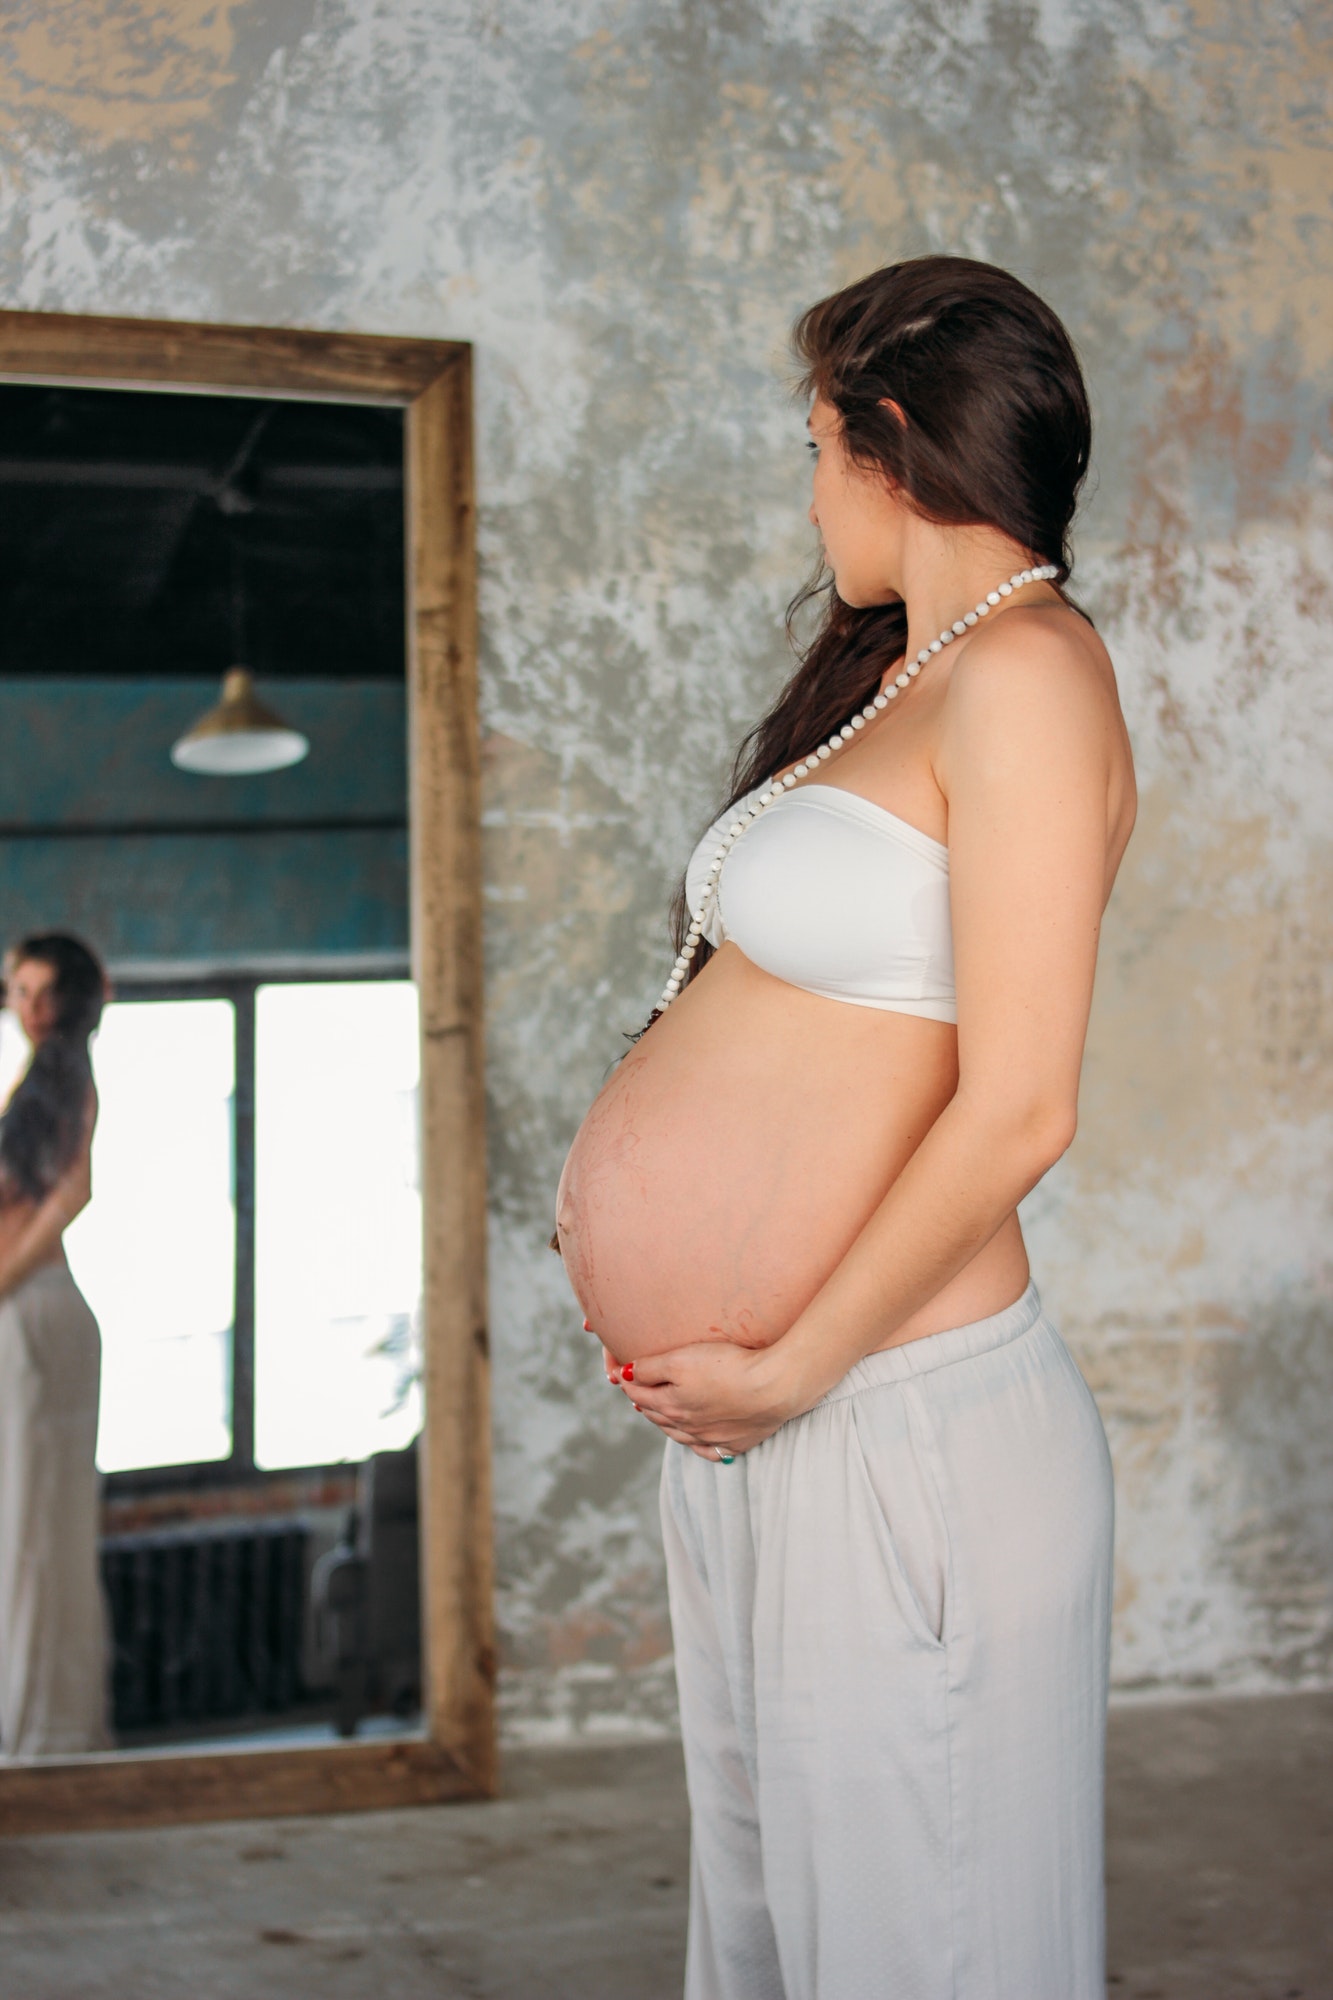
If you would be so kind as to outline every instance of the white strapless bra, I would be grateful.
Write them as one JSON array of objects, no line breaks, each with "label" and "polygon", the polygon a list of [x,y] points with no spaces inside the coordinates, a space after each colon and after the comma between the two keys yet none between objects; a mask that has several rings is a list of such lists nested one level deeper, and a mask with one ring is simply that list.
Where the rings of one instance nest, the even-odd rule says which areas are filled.
[{"label": "white strapless bra", "polygon": [[[731,940],[757,967],[794,986],[829,999],[951,1023],[957,1020],[954,975],[947,848],[880,806],[838,787],[807,782],[774,801],[729,851],[704,935],[714,947]],[[708,866],[737,810],[734,806],[715,823],[696,848],[686,874],[686,893],[692,917],[703,907]]]}]

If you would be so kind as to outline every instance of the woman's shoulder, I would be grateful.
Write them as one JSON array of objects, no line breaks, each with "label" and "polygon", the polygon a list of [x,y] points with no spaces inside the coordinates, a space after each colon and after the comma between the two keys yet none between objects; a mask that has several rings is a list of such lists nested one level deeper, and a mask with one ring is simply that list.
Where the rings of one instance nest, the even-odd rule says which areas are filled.
[{"label": "woman's shoulder", "polygon": [[1054,678],[1072,693],[1117,698],[1114,670],[1108,650],[1092,623],[1069,604],[1048,601],[1009,609],[975,631],[966,646],[960,647],[950,679],[950,689],[964,695],[989,692],[998,677],[1009,692],[1044,689]]},{"label": "woman's shoulder", "polygon": [[1005,732],[1105,730],[1118,737],[1125,731],[1114,670],[1107,648],[1090,622],[1070,606],[1055,604],[1015,607],[974,633],[953,662],[942,706],[945,732],[976,726]]},{"label": "woman's shoulder", "polygon": [[941,710],[941,766],[945,771],[976,756],[1006,756],[1043,772],[1101,766],[1116,793],[1133,794],[1132,756],[1110,655],[1093,625],[1069,605],[1054,604],[1015,607],[975,634],[954,662]]}]

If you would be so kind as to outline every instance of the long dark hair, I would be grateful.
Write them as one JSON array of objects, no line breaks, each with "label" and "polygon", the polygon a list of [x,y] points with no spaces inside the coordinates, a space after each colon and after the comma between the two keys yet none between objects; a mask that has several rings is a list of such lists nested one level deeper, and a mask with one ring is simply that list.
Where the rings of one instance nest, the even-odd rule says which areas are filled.
[{"label": "long dark hair", "polygon": [[53,932],[28,935],[12,947],[5,960],[9,969],[34,961],[54,968],[53,996],[57,1013],[50,1032],[35,1049],[28,1068],[0,1119],[0,1198],[41,1200],[75,1159],[83,1142],[92,1081],[89,1041],[100,1022],[106,991],[105,969],[87,945],[67,934]]},{"label": "long dark hair", "polygon": [[[893,480],[923,516],[940,525],[988,525],[1009,536],[1033,562],[1056,562],[1060,588],[1073,567],[1068,534],[1090,455],[1091,421],[1087,393],[1073,345],[1057,315],[1021,281],[997,266],[940,254],[882,268],[810,308],[796,323],[791,343],[802,370],[797,392],[822,398],[840,413],[844,447],[855,464]],[[728,806],[807,753],[860,711],[906,646],[907,614],[903,602],[854,609],[838,597],[831,575],[821,568],[789,606],[786,624],[799,664],[773,707],[742,742],[733,766]],[[680,951],[690,920],[682,883],[671,914],[676,949]],[[803,646],[796,638],[797,622],[823,600],[815,636]],[[686,978],[696,976],[713,952],[701,939]],[[889,398],[902,410],[905,425],[884,405]]]}]

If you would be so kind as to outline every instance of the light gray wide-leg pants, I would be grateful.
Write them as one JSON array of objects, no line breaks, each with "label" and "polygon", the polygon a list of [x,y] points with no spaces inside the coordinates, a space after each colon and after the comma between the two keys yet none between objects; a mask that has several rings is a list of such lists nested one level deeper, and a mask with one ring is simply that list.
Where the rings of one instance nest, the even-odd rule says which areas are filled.
[{"label": "light gray wide-leg pants", "polygon": [[686,2000],[1104,2000],[1103,1768],[1111,1587],[1112,1487],[1106,1438],[1091,1395],[1033,1288],[1002,1314],[868,1357],[810,1411],[728,1467],[667,1444],[662,1509],[692,1822],[692,1869]]},{"label": "light gray wide-leg pants", "polygon": [[39,1268],[0,1303],[0,1757],[70,1755],[108,1747],[106,1617],[98,1564],[99,1484],[95,1461],[101,1354],[97,1322],[63,1263]]}]

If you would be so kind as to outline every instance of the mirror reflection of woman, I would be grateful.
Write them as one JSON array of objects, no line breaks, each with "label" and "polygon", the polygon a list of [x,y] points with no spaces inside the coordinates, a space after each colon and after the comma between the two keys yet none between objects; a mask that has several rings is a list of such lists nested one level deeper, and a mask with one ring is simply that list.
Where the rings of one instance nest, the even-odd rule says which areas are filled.
[{"label": "mirror reflection of woman", "polygon": [[0,1757],[67,1756],[108,1747],[106,1619],[98,1565],[99,1485],[95,1461],[101,1354],[98,1324],[72,1278],[63,1248],[63,1233],[91,1199],[91,1147],[97,1107],[88,1048],[107,996],[104,969],[85,944],[62,933],[27,936],[7,955],[5,997],[32,1048],[31,1058],[0,1117]]},{"label": "mirror reflection of woman", "polygon": [[742,749],[730,803],[688,866],[675,965],[657,1014],[592,1106],[568,1158],[558,1200],[559,1248],[612,1380],[667,1438],[661,1510],[694,1839],[686,2000],[1090,2000],[1103,1995],[1102,1762],[1108,1675],[1112,1493],[1107,1444],[1093,1399],[1033,1287],[1016,1206],[1071,1142],[1102,914],[1135,818],[1131,751],[1105,647],[1063,592],[1071,561],[1068,533],[1091,444],[1088,399],[1070,340],[1053,311],[1009,273],[961,258],[929,257],[883,269],[810,309],[797,328],[814,457],[812,514],[833,579],[822,624],[784,693]]}]

